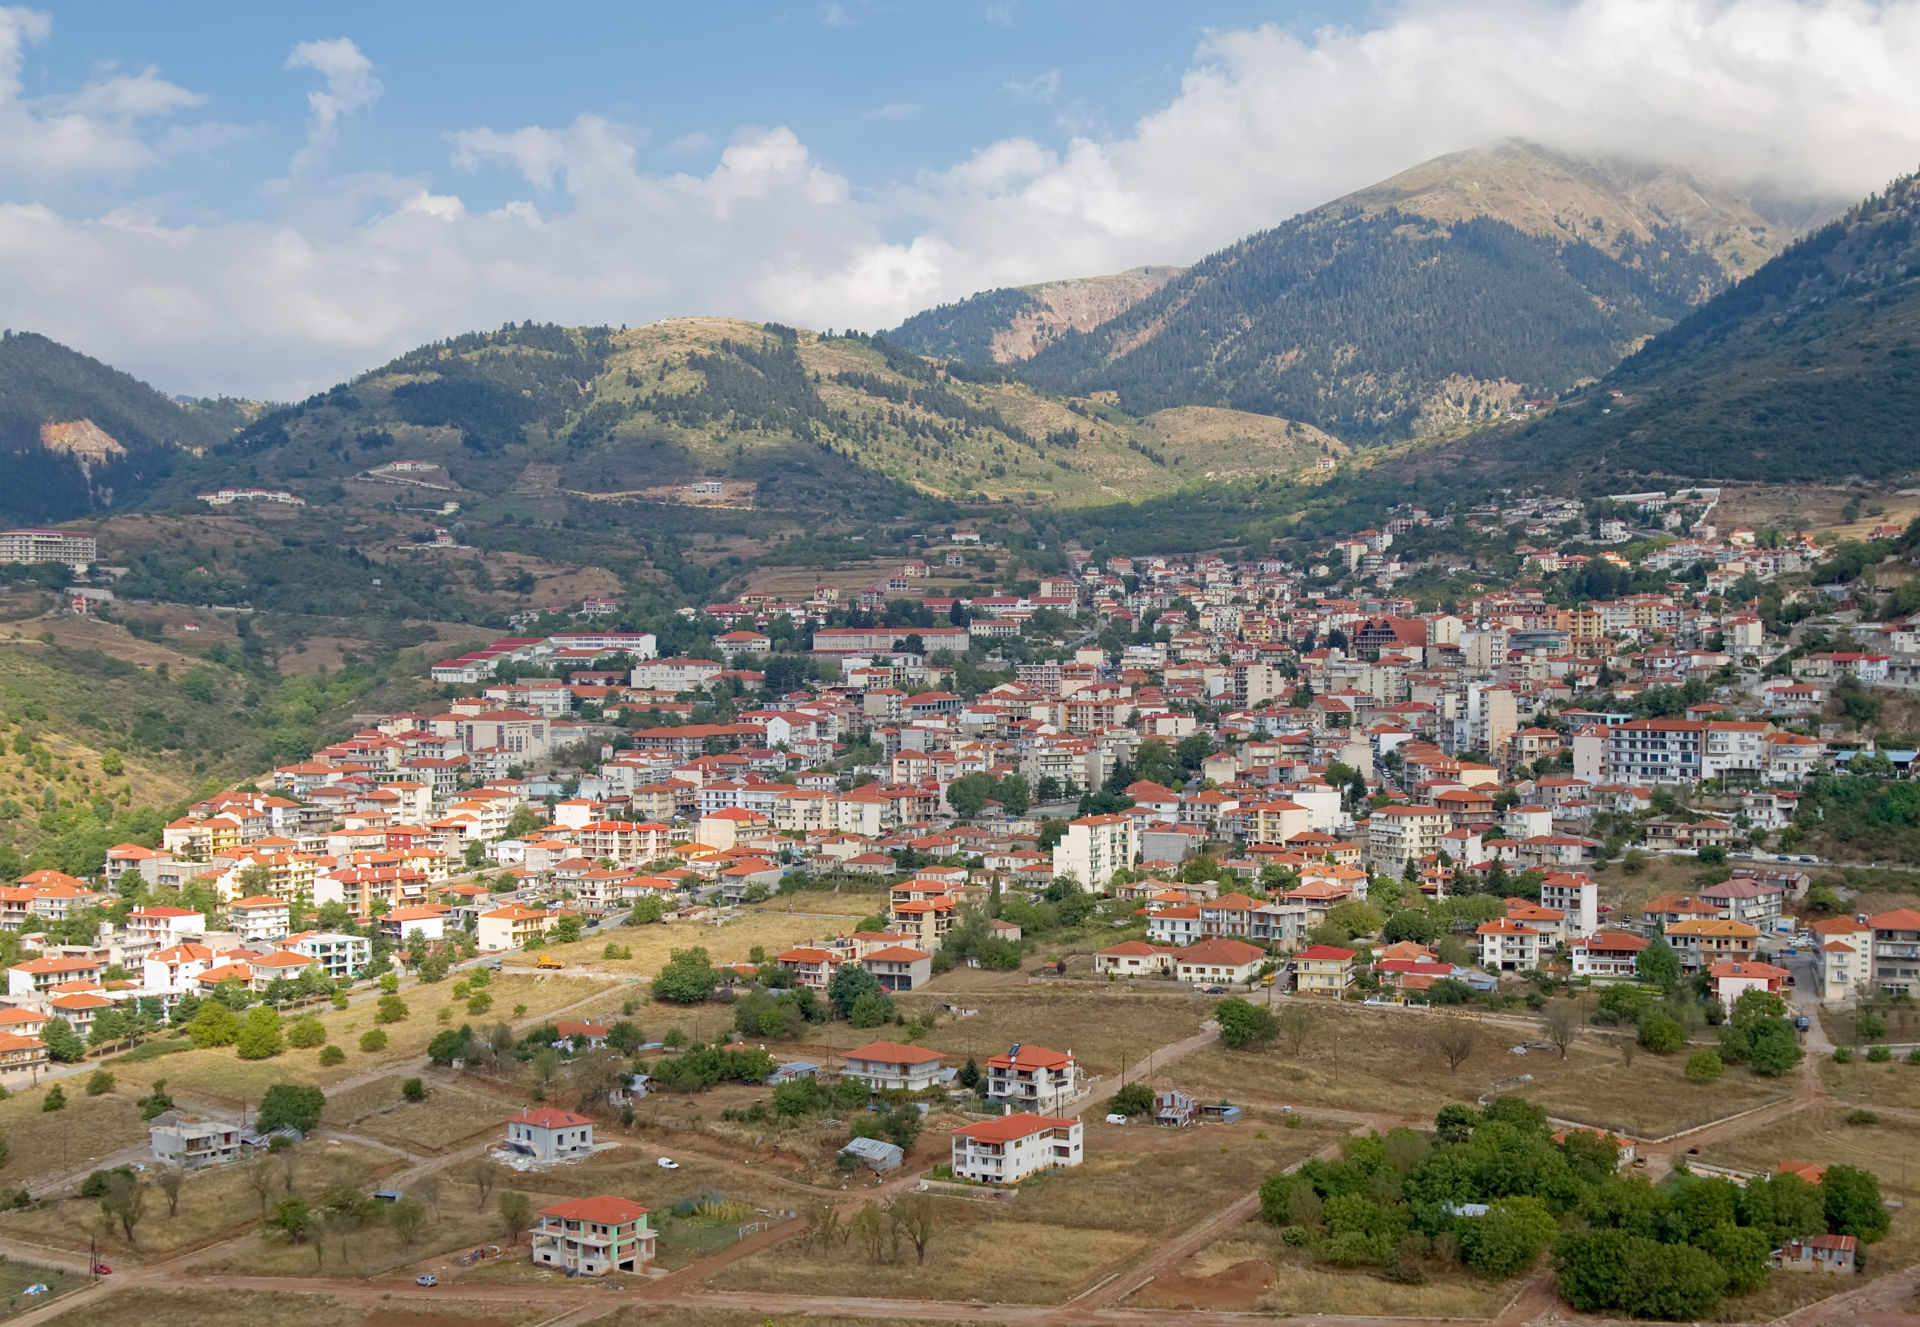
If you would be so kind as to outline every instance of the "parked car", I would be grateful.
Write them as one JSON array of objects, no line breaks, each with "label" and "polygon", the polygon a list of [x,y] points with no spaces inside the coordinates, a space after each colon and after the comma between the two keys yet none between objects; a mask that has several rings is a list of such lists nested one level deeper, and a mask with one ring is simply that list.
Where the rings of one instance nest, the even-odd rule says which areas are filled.
[{"label": "parked car", "polygon": [[1225,995],[1227,992],[1227,988],[1220,985],[1213,985],[1205,988],[1205,993],[1209,995]]},{"label": "parked car", "polygon": [[416,1284],[423,1287],[432,1287],[437,1286],[437,1277],[432,1274],[424,1274],[416,1277]]},{"label": "parked car", "polygon": [[1127,1123],[1128,1117],[1123,1114],[1110,1112],[1105,1115],[1105,1122],[1109,1124],[1123,1125]]},{"label": "parked car", "polygon": [[679,1169],[679,1163],[671,1158],[664,1156],[660,1156],[656,1163],[658,1167],[667,1170],[675,1170]]},{"label": "parked car", "polygon": [[99,1276],[110,1275],[112,1270],[110,1266],[102,1262],[97,1262],[93,1264],[92,1271],[94,1275]]}]

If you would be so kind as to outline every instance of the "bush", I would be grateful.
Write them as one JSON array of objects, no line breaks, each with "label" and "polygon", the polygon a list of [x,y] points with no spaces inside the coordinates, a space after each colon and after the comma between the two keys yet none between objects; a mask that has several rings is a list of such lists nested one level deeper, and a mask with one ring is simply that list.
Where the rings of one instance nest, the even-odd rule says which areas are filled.
[{"label": "bush", "polygon": [[359,1038],[359,1049],[364,1053],[376,1053],[385,1049],[388,1043],[387,1033],[380,1029],[374,1029],[366,1032]]},{"label": "bush", "polygon": [[1118,1089],[1109,1102],[1109,1111],[1134,1118],[1151,1113],[1154,1107],[1155,1093],[1146,1083],[1135,1082],[1126,1084]]},{"label": "bush", "polygon": [[1832,1054],[1832,1061],[1837,1064],[1848,1064],[1852,1062],[1853,1056],[1851,1048],[1846,1046],[1840,1046],[1835,1048]]},{"label": "bush", "polygon": [[394,994],[382,995],[376,1007],[375,1021],[382,1024],[390,1024],[406,1019],[410,1011],[402,998]]},{"label": "bush", "polygon": [[1892,1052],[1890,1048],[1884,1045],[1876,1045],[1868,1048],[1865,1059],[1870,1063],[1889,1063],[1892,1059]]},{"label": "bush", "polygon": [[284,1125],[293,1127],[303,1133],[311,1133],[318,1124],[326,1101],[325,1095],[319,1088],[291,1083],[280,1083],[269,1087],[263,1095],[256,1115],[255,1128],[262,1133],[267,1133]]},{"label": "bush", "polygon": [[1271,1043],[1278,1034],[1278,1021],[1268,1008],[1234,997],[1219,1000],[1215,1008],[1215,1018],[1219,1026],[1219,1039],[1222,1045],[1230,1049],[1257,1049]]},{"label": "bush", "polygon": [[1281,1234],[1282,1241],[1289,1247],[1298,1248],[1305,1247],[1310,1241],[1311,1236],[1304,1226],[1290,1225],[1283,1228]]},{"label": "bush", "polygon": [[42,1108],[43,1113],[63,1110],[67,1104],[67,1100],[63,1088],[57,1083],[49,1087],[42,1101]]},{"label": "bush", "polygon": [[1639,1045],[1657,1054],[1670,1054],[1682,1048],[1686,1042],[1685,1034],[1676,1020],[1662,1011],[1654,1010],[1640,1017],[1637,1038]]},{"label": "bush", "polygon": [[411,1077],[403,1081],[401,1088],[401,1095],[403,1100],[412,1103],[422,1102],[426,1099],[427,1093],[423,1080],[419,1077]]},{"label": "bush", "polygon": [[328,1037],[326,1029],[319,1019],[311,1016],[306,1016],[294,1020],[286,1029],[285,1040],[290,1047],[301,1049],[308,1049],[324,1045]]},{"label": "bush", "polygon": [[1689,1080],[1698,1083],[1710,1083],[1722,1077],[1725,1072],[1725,1065],[1719,1054],[1715,1050],[1703,1049],[1691,1055],[1686,1062],[1684,1073]]},{"label": "bush", "polygon": [[346,1057],[345,1051],[338,1044],[329,1044],[322,1049],[318,1057],[318,1064],[324,1067],[332,1067],[343,1063]]},{"label": "bush", "polygon": [[113,1090],[116,1084],[115,1074],[105,1069],[97,1069],[89,1077],[86,1087],[86,1095],[91,1096],[103,1095]]}]

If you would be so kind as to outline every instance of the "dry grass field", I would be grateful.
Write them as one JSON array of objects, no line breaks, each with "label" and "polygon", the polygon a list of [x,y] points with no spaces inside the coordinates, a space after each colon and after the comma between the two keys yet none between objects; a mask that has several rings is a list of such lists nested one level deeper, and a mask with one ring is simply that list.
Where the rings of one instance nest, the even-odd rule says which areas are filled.
[{"label": "dry grass field", "polygon": [[158,1290],[136,1289],[120,1292],[59,1318],[63,1327],[125,1327],[126,1323],[192,1324],[196,1327],[260,1327],[264,1324],[298,1323],[303,1327],[453,1327],[508,1327],[549,1315],[547,1306],[531,1302],[517,1311],[495,1303],[464,1303],[452,1298],[425,1305],[411,1300],[404,1306],[347,1305],[326,1296],[207,1290]]},{"label": "dry grass field", "polygon": [[[136,1225],[131,1246],[118,1230],[104,1230],[98,1200],[70,1197],[48,1201],[33,1209],[0,1214],[0,1233],[30,1243],[84,1252],[97,1237],[101,1254],[143,1263],[162,1260],[186,1250],[200,1248],[239,1231],[260,1219],[261,1201],[241,1166],[228,1166],[191,1175],[182,1192],[177,1213],[169,1218],[161,1193],[148,1192],[144,1219]],[[291,1189],[282,1160],[276,1159],[270,1164],[276,1182],[268,1197],[269,1204],[291,1194],[311,1200],[340,1185],[374,1188],[379,1177],[398,1164],[398,1158],[363,1147],[315,1140],[292,1151]]]},{"label": "dry grass field", "polygon": [[326,1117],[327,1127],[398,1147],[411,1153],[431,1155],[451,1151],[480,1138],[500,1133],[501,1121],[512,1109],[509,1093],[487,1090],[487,1085],[471,1077],[443,1072],[426,1075],[427,1099],[417,1103],[404,1102],[401,1093],[402,1075],[395,1073],[329,1097]]},{"label": "dry grass field", "polygon": [[1346,1270],[1315,1264],[1304,1251],[1285,1247],[1276,1229],[1255,1221],[1236,1234],[1201,1249],[1172,1276],[1158,1278],[1126,1301],[1130,1307],[1255,1312],[1287,1315],[1328,1313],[1380,1316],[1480,1319],[1494,1316],[1511,1295],[1512,1286],[1487,1283],[1457,1268],[1428,1267],[1426,1283],[1417,1286],[1390,1282],[1369,1270]]},{"label": "dry grass field", "polygon": [[[860,920],[884,909],[887,895],[881,892],[810,893],[744,908],[736,919],[719,925],[689,922],[612,928],[598,936],[567,945],[552,945],[542,951],[572,965],[585,963],[598,972],[650,978],[668,961],[671,950],[705,946],[715,963],[744,962],[753,948],[762,947],[771,955],[807,940],[821,941],[852,930]],[[611,960],[601,957],[608,942],[632,949],[632,958]]]},{"label": "dry grass field", "polygon": [[[42,1307],[70,1291],[86,1283],[84,1278],[46,1269],[0,1260],[0,1322],[20,1313]],[[26,1288],[36,1284],[48,1286],[48,1291],[34,1296],[24,1295]]]},{"label": "dry grass field", "polygon": [[822,1250],[809,1241],[793,1240],[764,1249],[717,1273],[708,1284],[731,1290],[778,1290],[802,1293],[843,1294],[851,1287],[868,1296],[938,1299],[978,1299],[988,1303],[1058,1303],[1145,1251],[1151,1242],[1141,1235],[1034,1222],[1020,1211],[1021,1200],[993,1207],[960,1199],[936,1199],[936,1229],[923,1264],[916,1261],[910,1244],[897,1259],[889,1254],[876,1264],[855,1241]]},{"label": "dry grass field", "polygon": [[1845,1065],[1836,1064],[1828,1060],[1818,1065],[1817,1070],[1834,1097],[1850,1106],[1869,1109],[1888,1108],[1920,1112],[1920,1067],[1906,1062],[1904,1053],[1897,1054],[1891,1063],[1874,1064],[1866,1062],[1860,1052],[1856,1052],[1852,1063]]},{"label": "dry grass field", "polygon": [[[852,1318],[839,1316],[795,1315],[633,1306],[592,1320],[588,1327],[660,1327],[663,1323],[676,1327],[935,1327],[931,1320],[869,1317]],[[952,1319],[940,1319],[942,1324],[972,1327],[976,1325]]]},{"label": "dry grass field", "polygon": [[0,1105],[0,1133],[9,1142],[6,1164],[0,1167],[0,1186],[10,1189],[85,1166],[147,1139],[147,1129],[132,1098],[140,1094],[124,1090],[93,1098],[84,1095],[84,1076],[64,1083],[68,1104],[64,1110],[49,1113],[42,1110],[46,1088],[18,1090]]},{"label": "dry grass field", "polygon": [[1628,1068],[1616,1053],[1609,1059],[1601,1058],[1572,1073],[1551,1077],[1516,1090],[1546,1108],[1552,1116],[1610,1129],[1635,1138],[1660,1138],[1786,1098],[1794,1088],[1792,1080],[1757,1078],[1743,1068],[1730,1067],[1725,1077],[1712,1084],[1696,1084],[1683,1077],[1685,1052],[1664,1057],[1638,1052]]}]

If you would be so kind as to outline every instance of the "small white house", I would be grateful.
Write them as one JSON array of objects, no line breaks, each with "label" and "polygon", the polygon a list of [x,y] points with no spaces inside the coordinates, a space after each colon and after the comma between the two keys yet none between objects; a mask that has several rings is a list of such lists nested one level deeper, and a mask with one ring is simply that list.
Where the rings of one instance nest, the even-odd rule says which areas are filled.
[{"label": "small white house", "polygon": [[593,1122],[587,1117],[553,1107],[527,1107],[508,1121],[507,1143],[510,1148],[541,1161],[562,1160],[589,1153],[593,1150]]}]

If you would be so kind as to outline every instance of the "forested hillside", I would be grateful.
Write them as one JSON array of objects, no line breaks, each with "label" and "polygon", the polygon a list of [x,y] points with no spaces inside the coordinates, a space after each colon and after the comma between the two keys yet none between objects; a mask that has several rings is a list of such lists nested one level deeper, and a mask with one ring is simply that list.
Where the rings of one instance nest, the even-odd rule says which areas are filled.
[{"label": "forested hillside", "polygon": [[891,513],[920,496],[1043,502],[1112,501],[1216,479],[1294,473],[1342,444],[1311,428],[1224,410],[1171,412],[1141,420],[1094,402],[1048,397],[996,368],[932,362],[875,336],[835,336],[720,319],[681,319],[629,330],[518,325],[423,347],[345,385],[267,416],[184,471],[171,489],[178,496],[215,477],[288,487],[322,501],[334,486],[398,458],[438,463],[463,493],[556,492],[587,499],[680,501],[694,480],[718,480],[751,492],[754,505],[774,510]]},{"label": "forested hillside", "polygon": [[915,315],[885,335],[889,340],[918,354],[944,359],[961,359],[975,364],[1012,363],[1028,359],[1070,331],[1088,332],[1118,316],[1180,274],[1178,267],[1142,267],[1110,276],[1052,281],[1025,287],[995,289]]},{"label": "forested hillside", "polygon": [[230,436],[244,421],[246,403],[224,401],[184,406],[137,379],[39,334],[9,331],[0,337],[0,462],[8,481],[0,487],[0,521],[46,523],[78,516],[136,494],[170,471],[179,448],[208,446]]},{"label": "forested hillside", "polygon": [[1486,458],[1519,472],[1664,475],[1768,481],[1836,480],[1855,475],[1879,479],[1920,469],[1914,422],[1920,419],[1920,181],[1909,175],[1808,237],[1644,347],[1602,383],[1531,427],[1500,439]]},{"label": "forested hillside", "polygon": [[1064,334],[1020,370],[1048,391],[1110,391],[1136,415],[1184,403],[1217,405],[1306,421],[1355,443],[1421,436],[1495,419],[1527,397],[1552,395],[1606,372],[1650,335],[1668,326],[1780,243],[1779,230],[1737,197],[1669,170],[1585,164],[1517,143],[1443,159],[1231,245],[1092,332]]}]

